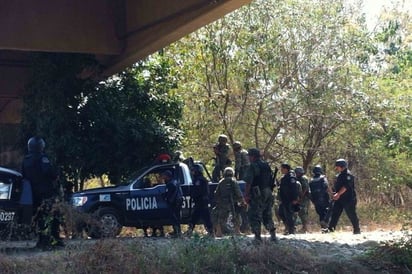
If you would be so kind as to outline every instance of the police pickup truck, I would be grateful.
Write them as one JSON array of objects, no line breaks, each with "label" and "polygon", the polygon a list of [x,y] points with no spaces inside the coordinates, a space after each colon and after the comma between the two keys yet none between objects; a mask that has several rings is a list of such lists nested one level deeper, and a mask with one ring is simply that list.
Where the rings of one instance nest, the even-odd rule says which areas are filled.
[{"label": "police pickup truck", "polygon": [[32,237],[32,234],[28,230],[30,227],[30,222],[31,214],[27,220],[23,220],[23,208],[20,202],[22,194],[22,175],[18,172],[4,167],[0,167],[0,239],[2,240],[20,238],[24,239]]},{"label": "police pickup truck", "polygon": [[[131,179],[120,185],[86,190],[74,193],[71,199],[73,206],[82,212],[91,213],[96,217],[99,222],[87,231],[89,236],[93,238],[108,237],[113,237],[119,235],[123,226],[128,227],[144,228],[148,226],[157,226],[170,225],[169,214],[166,203],[163,197],[166,190],[164,182],[161,181],[160,175],[167,170],[171,171],[174,177],[181,186],[184,198],[182,209],[182,224],[188,224],[193,206],[191,199],[192,178],[188,166],[182,163],[176,163],[172,164],[167,164],[155,165],[141,170],[134,175]],[[213,206],[213,193],[218,183],[209,182],[209,186],[211,198],[211,206]],[[242,192],[245,188],[245,183],[242,181],[239,182]]]}]

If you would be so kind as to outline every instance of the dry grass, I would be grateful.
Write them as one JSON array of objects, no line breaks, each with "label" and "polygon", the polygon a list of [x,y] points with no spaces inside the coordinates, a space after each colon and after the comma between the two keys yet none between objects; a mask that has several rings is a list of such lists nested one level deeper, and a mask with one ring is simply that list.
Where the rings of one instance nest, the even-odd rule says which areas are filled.
[{"label": "dry grass", "polygon": [[[71,242],[65,249],[47,252],[37,252],[31,251],[3,254],[0,258],[0,265],[1,273],[59,273],[66,274],[77,273],[81,274],[92,273],[188,273],[342,273],[343,268],[348,273],[373,273],[390,270],[390,274],[406,268],[381,257],[376,262],[375,257],[350,258],[350,261],[340,259],[326,258],[319,259],[316,254],[312,254],[303,248],[291,246],[285,241],[276,244],[266,241],[256,246],[251,238],[239,237],[216,240],[198,235],[191,238],[184,238],[180,239],[132,237],[91,241],[79,240]],[[387,247],[388,253],[394,253]]]},{"label": "dry grass", "polygon": [[[31,249],[14,252],[4,252],[0,258],[0,273],[77,273],[81,274],[86,273],[199,273],[342,273],[343,268],[348,273],[372,273],[377,272],[400,273],[409,267],[407,259],[411,251],[411,238],[404,240],[403,245],[399,244],[383,246],[371,251],[370,256],[360,259],[352,258],[350,263],[340,260],[327,259],[319,260],[316,255],[295,247],[282,243],[276,245],[266,241],[260,245],[254,245],[250,238],[231,238],[217,241],[206,237],[202,237],[203,231],[199,229],[196,235],[189,239],[146,238],[142,237],[142,231],[131,228],[126,228],[121,232],[124,237],[95,241],[88,241],[82,240],[72,241],[65,249],[48,252],[39,252]],[[358,212],[363,226],[369,231],[377,229],[398,227],[412,218],[403,210],[376,209],[376,217],[368,213],[371,209],[360,207]],[[79,216],[71,212],[64,213],[73,219],[66,218],[67,229],[76,229],[76,222],[84,222],[84,216]],[[344,213],[340,221],[340,230],[352,229]],[[318,230],[316,221],[312,221],[312,230]],[[311,220],[316,220],[312,207],[311,211]],[[165,232],[170,228],[166,227]],[[390,212],[391,216],[386,216]]]}]

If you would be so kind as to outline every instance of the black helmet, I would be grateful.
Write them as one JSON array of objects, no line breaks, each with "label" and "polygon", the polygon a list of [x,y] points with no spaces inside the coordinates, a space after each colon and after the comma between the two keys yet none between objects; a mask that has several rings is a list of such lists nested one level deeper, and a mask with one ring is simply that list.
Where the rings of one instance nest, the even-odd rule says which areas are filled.
[{"label": "black helmet", "polygon": [[174,156],[174,161],[183,161],[185,159],[183,155],[183,152],[179,150],[177,151],[175,151]]},{"label": "black helmet", "polygon": [[29,139],[27,144],[29,153],[30,152],[35,152],[39,153],[43,152],[43,151],[45,147],[45,141],[41,138],[37,136],[34,136]]},{"label": "black helmet", "polygon": [[294,169],[296,175],[303,175],[305,173],[303,167],[299,166]]},{"label": "black helmet", "polygon": [[224,170],[223,175],[225,177],[233,177],[234,175],[234,169],[230,167],[226,167]]},{"label": "black helmet", "polygon": [[260,150],[256,148],[251,148],[248,150],[248,154],[249,156],[260,157]]},{"label": "black helmet", "polygon": [[200,164],[194,164],[191,169],[191,171],[195,174],[203,174],[204,170],[203,166]]},{"label": "black helmet", "polygon": [[240,149],[242,146],[241,142],[237,141],[236,140],[233,144],[233,148],[236,149]]},{"label": "black helmet", "polygon": [[316,165],[313,169],[313,171],[312,169],[313,174],[317,175],[321,175],[323,172],[322,167],[320,165]]},{"label": "black helmet", "polygon": [[282,163],[281,166],[281,168],[284,168],[288,170],[289,172],[291,170],[291,166],[287,163]]},{"label": "black helmet", "polygon": [[336,167],[340,167],[345,168],[347,167],[347,163],[346,160],[341,158],[341,159],[336,160],[335,165]]}]

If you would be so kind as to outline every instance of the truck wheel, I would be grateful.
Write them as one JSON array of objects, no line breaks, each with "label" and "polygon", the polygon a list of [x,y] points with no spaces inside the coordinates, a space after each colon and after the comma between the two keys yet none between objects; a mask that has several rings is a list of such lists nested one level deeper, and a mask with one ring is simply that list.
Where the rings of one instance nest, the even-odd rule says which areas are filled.
[{"label": "truck wheel", "polygon": [[96,211],[96,216],[98,220],[98,225],[92,225],[88,231],[88,235],[93,238],[102,238],[115,237],[119,235],[121,231],[122,227],[119,216],[116,210],[112,208],[108,207],[103,207]]}]

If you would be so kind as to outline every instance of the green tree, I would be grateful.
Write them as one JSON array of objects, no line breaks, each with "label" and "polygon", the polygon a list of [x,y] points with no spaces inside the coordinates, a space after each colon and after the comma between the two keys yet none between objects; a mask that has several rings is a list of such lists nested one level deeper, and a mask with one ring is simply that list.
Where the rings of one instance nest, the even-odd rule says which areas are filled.
[{"label": "green tree", "polygon": [[342,1],[321,1],[315,5],[310,1],[255,1],[248,6],[202,29],[172,46],[168,50],[176,59],[184,74],[182,89],[188,96],[186,103],[191,114],[186,120],[197,129],[187,135],[193,137],[188,141],[190,147],[208,148],[218,134],[222,132],[228,134],[230,141],[241,140],[246,147],[255,146],[261,148],[269,159],[276,160],[286,160],[308,167],[315,159],[320,157],[320,152],[327,149],[325,140],[353,117],[363,115],[364,97],[361,89],[363,80],[366,76],[360,68],[364,61],[361,57],[365,55],[366,47],[361,45],[367,41],[366,34],[361,27],[357,27],[356,21],[351,21]]},{"label": "green tree", "polygon": [[104,81],[96,82],[90,79],[82,80],[78,76],[88,64],[89,58],[77,55],[43,54],[36,57],[33,67],[34,71],[31,84],[27,90],[25,101],[23,132],[25,137],[35,134],[44,136],[48,145],[47,149],[51,157],[61,168],[64,175],[78,183],[82,183],[86,179],[107,174],[112,183],[118,183],[130,173],[152,162],[156,154],[165,151],[173,151],[179,144],[181,137],[180,122],[182,115],[182,102],[174,92],[176,85],[176,76],[170,67],[167,60],[160,55],[155,55]]},{"label": "green tree", "polygon": [[412,187],[412,181],[410,175],[412,171],[410,163],[412,159],[412,118],[410,110],[412,103],[412,48],[410,43],[412,36],[411,15],[403,11],[401,7],[395,7],[382,13],[380,22],[374,31],[376,54],[371,56],[371,66],[375,73],[374,85],[370,92],[373,115],[370,125],[365,131],[363,146],[367,148],[366,153],[369,168],[375,172],[369,174],[370,182],[369,189],[388,196],[390,201],[395,204],[404,204],[405,191],[402,186]]}]

